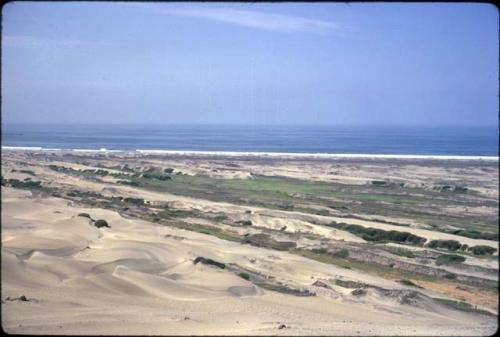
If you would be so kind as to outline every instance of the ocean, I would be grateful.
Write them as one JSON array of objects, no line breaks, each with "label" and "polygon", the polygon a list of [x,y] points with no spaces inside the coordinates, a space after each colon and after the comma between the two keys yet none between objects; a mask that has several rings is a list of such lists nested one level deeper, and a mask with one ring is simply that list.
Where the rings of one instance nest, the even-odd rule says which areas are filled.
[{"label": "ocean", "polygon": [[2,147],[39,147],[47,149],[122,150],[153,150],[247,152],[290,153],[413,155],[473,156],[499,156],[499,132],[497,127],[439,127],[393,126],[282,126],[176,125],[161,126],[157,125],[48,125],[8,124],[2,126]]}]

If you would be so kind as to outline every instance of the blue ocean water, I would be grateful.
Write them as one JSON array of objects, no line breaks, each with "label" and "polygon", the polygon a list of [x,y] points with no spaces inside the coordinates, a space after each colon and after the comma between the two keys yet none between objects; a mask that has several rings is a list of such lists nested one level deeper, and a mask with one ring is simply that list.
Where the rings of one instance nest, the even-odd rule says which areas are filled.
[{"label": "blue ocean water", "polygon": [[162,126],[148,125],[42,125],[12,124],[2,126],[2,146],[55,148],[64,149],[98,149],[105,148],[109,150],[170,150],[268,152],[358,154],[460,155],[481,156],[499,156],[499,132],[497,127],[441,127],[387,126],[382,127],[366,126],[251,126],[179,125]]}]

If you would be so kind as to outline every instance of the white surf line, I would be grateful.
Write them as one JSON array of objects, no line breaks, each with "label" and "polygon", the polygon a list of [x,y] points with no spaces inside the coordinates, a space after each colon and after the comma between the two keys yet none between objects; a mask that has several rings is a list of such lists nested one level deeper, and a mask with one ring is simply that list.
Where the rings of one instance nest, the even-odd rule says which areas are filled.
[{"label": "white surf line", "polygon": [[96,152],[101,153],[129,153],[179,155],[194,155],[217,156],[251,156],[307,158],[369,158],[392,159],[425,159],[448,160],[476,160],[499,161],[499,156],[477,156],[455,155],[425,155],[403,154],[343,154],[321,153],[299,153],[277,152],[249,152],[227,151],[202,151],[188,150],[184,151],[178,150],[146,150],[142,149],[134,150],[109,150],[104,148],[98,149],[56,149],[37,147],[24,147],[2,146],[2,150],[10,150],[14,151],[18,150],[33,151],[89,152],[90,153]]},{"label": "white surf line", "polygon": [[210,155],[233,156],[258,156],[281,157],[306,157],[329,158],[376,158],[399,159],[446,159],[469,160],[499,160],[499,156],[472,156],[450,155],[415,155],[407,154],[409,155],[391,154],[341,154],[319,153],[297,153],[275,152],[237,152],[215,151],[186,151],[164,150],[136,150],[136,152],[147,154],[168,154],[191,155]]}]

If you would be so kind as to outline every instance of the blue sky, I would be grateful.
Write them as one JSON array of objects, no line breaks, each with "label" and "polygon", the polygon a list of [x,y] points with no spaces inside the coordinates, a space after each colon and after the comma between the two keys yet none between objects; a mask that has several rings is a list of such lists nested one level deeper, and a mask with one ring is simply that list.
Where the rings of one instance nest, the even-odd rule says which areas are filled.
[{"label": "blue sky", "polygon": [[166,124],[189,123],[260,124],[328,124],[498,125],[498,9],[490,4],[278,3],[104,3],[10,2],[3,7],[2,55],[2,122],[67,123],[143,123]]}]

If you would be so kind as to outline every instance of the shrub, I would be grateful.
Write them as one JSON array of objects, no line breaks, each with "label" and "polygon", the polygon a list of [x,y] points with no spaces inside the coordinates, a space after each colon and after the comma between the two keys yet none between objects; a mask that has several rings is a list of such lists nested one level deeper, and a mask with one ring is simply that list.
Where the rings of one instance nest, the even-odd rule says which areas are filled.
[{"label": "shrub", "polygon": [[165,174],[172,174],[174,170],[173,168],[165,168],[164,171]]},{"label": "shrub", "polygon": [[344,258],[344,259],[348,257],[349,255],[349,253],[347,249],[342,249],[332,255],[336,256],[334,257],[340,258]]},{"label": "shrub", "polygon": [[462,256],[458,255],[454,255],[450,254],[451,255],[445,254],[441,255],[436,259],[436,265],[441,265],[446,264],[444,265],[451,264],[461,263],[464,262],[466,259]]},{"label": "shrub", "polygon": [[370,184],[378,186],[383,186],[387,184],[387,182],[385,181],[374,180],[370,182],[372,183]]},{"label": "shrub", "polygon": [[98,228],[105,227],[110,228],[110,227],[107,222],[108,221],[100,219],[96,221],[95,220],[94,225]]},{"label": "shrub", "polygon": [[124,199],[124,201],[130,203],[138,205],[143,205],[144,203],[144,199],[142,198],[134,198],[128,197]]},{"label": "shrub", "polygon": [[370,227],[366,227],[358,225],[354,225],[342,223],[338,223],[333,222],[329,226],[343,230],[345,230],[363,238],[364,240],[369,241],[389,241],[401,243],[423,244],[426,240],[425,238],[417,236],[408,232],[402,232],[393,230],[387,231],[375,228]]},{"label": "shrub", "polygon": [[139,183],[135,181],[121,180],[117,181],[118,184],[128,185],[137,187],[138,185],[139,187]]},{"label": "shrub", "polygon": [[87,213],[81,213],[77,215],[80,217],[85,217],[91,219],[91,216]]},{"label": "shrub", "polygon": [[489,246],[483,245],[478,245],[476,246],[470,247],[469,250],[471,252],[475,255],[490,255],[496,252],[497,250],[498,249]]},{"label": "shrub", "polygon": [[195,265],[200,262],[203,264],[209,265],[213,265],[219,268],[223,269],[225,268],[225,264],[208,258],[209,259],[202,257],[197,257],[193,262]]},{"label": "shrub", "polygon": [[392,252],[390,253],[400,256],[402,256],[410,258],[415,258],[415,257],[414,253],[410,250],[402,249],[394,249],[389,251]]},{"label": "shrub", "polygon": [[470,228],[466,228],[468,229],[460,229],[452,231],[450,232],[453,234],[467,237],[475,239],[482,239],[498,241],[499,239],[499,233],[483,232]]},{"label": "shrub", "polygon": [[35,176],[35,175],[34,171],[30,170],[21,170],[18,172],[28,174],[34,176]]},{"label": "shrub", "polygon": [[456,279],[457,275],[452,273],[446,273],[443,277],[447,279]]},{"label": "shrub", "polygon": [[404,285],[408,286],[412,286],[418,288],[422,288],[411,281],[406,279],[401,279],[401,280],[396,281]]},{"label": "shrub", "polygon": [[458,241],[454,240],[432,240],[426,245],[430,248],[440,248],[449,250],[454,251],[460,249],[461,245]]},{"label": "shrub", "polygon": [[362,289],[356,289],[351,292],[351,294],[354,296],[363,296],[367,294],[366,290]]},{"label": "shrub", "polygon": [[8,179],[6,182],[10,184],[11,187],[18,188],[29,188],[27,189],[34,188],[41,188],[41,181],[30,181],[32,180],[25,181],[21,181],[17,179]]},{"label": "shrub", "polygon": [[237,275],[246,280],[248,280],[250,279],[250,275],[246,273],[242,273],[244,272],[240,273]]},{"label": "shrub", "polygon": [[254,246],[261,247],[265,247],[285,251],[296,247],[296,243],[289,241],[277,241],[273,239],[268,235],[263,233],[256,234],[250,235],[244,238],[241,242],[250,244]]},{"label": "shrub", "polygon": [[244,226],[250,226],[252,225],[252,221],[248,220],[241,220],[243,221],[239,221],[237,222]]},{"label": "shrub", "polygon": [[328,250],[324,248],[315,248],[311,249],[312,252],[316,254],[327,254],[328,252]]}]

